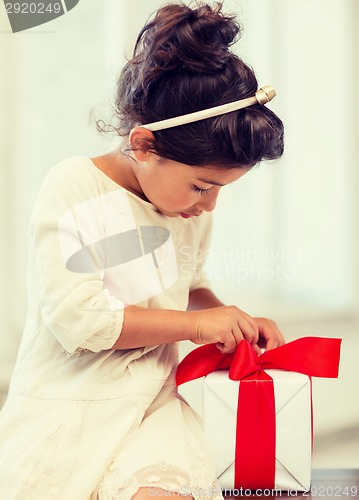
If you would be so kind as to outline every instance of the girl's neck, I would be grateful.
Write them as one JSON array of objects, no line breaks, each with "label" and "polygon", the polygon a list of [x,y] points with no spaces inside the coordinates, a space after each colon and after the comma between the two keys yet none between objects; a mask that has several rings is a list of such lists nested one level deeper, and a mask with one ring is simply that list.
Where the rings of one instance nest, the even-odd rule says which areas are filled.
[{"label": "girl's neck", "polygon": [[147,202],[148,200],[142,191],[141,187],[137,179],[136,172],[138,166],[135,161],[123,155],[118,148],[101,156],[90,158],[94,165],[120,186],[133,193]]}]

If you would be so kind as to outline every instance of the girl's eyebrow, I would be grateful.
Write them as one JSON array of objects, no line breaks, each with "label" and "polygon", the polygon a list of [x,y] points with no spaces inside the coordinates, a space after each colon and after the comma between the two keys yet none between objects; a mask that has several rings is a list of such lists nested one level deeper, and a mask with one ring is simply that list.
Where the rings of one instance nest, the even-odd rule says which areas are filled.
[{"label": "girl's eyebrow", "polygon": [[212,180],[210,180],[199,178],[198,180],[205,183],[219,186],[223,187],[225,185]]}]

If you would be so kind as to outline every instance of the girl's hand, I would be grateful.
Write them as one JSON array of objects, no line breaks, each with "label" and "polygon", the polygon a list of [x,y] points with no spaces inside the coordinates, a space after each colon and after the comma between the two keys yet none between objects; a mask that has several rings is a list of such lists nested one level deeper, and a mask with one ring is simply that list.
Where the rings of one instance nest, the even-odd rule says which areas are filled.
[{"label": "girl's hand", "polygon": [[[224,353],[228,353],[233,352],[241,340],[245,339],[250,342],[259,355],[261,352],[257,344],[259,340],[259,327],[257,321],[246,313],[235,306],[222,306],[203,310],[191,311],[190,313],[195,322],[195,336],[189,340],[197,344],[205,344],[216,343],[219,350]],[[268,335],[269,331],[268,327],[264,327],[265,334]]]},{"label": "girl's hand", "polygon": [[265,348],[265,350],[270,350],[285,344],[285,340],[282,334],[278,328],[275,322],[269,319],[263,318],[254,318],[254,319],[258,326],[259,333],[259,337],[257,347],[261,348]]}]

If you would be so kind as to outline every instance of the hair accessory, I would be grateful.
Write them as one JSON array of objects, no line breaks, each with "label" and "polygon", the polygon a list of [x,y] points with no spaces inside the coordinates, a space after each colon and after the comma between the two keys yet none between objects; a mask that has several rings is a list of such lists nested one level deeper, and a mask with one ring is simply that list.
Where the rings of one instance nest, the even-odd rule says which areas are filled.
[{"label": "hair accessory", "polygon": [[275,90],[270,86],[264,86],[257,90],[254,96],[247,98],[222,105],[191,113],[140,126],[152,131],[157,131],[178,126],[213,117],[251,106],[251,105],[258,104],[264,105],[273,99],[276,94]]}]

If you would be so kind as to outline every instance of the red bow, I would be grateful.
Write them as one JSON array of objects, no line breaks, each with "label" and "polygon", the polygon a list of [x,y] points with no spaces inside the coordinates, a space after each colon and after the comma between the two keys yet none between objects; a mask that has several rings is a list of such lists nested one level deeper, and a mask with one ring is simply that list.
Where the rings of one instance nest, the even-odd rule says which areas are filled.
[{"label": "red bow", "polygon": [[241,341],[234,354],[222,354],[214,344],[204,345],[190,352],[178,366],[176,377],[177,386],[189,381],[205,376],[216,370],[229,370],[229,378],[233,380],[241,380],[238,403],[236,439],[235,474],[235,488],[243,487],[252,489],[259,488],[273,488],[275,477],[275,405],[273,380],[263,369],[278,369],[298,372],[311,376],[331,378],[338,378],[341,339],[334,339],[314,337],[306,337],[294,341],[272,350],[266,351],[258,356],[248,341]]}]

